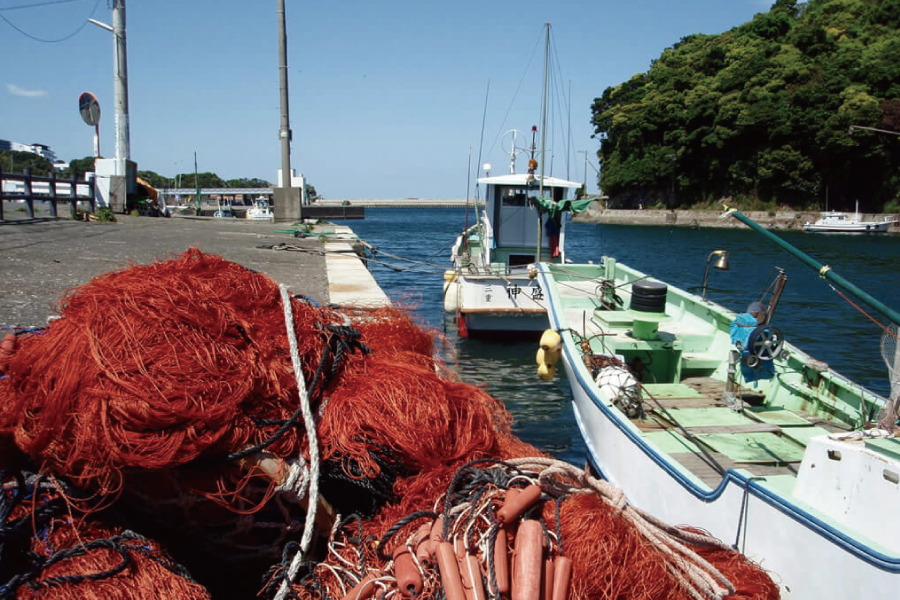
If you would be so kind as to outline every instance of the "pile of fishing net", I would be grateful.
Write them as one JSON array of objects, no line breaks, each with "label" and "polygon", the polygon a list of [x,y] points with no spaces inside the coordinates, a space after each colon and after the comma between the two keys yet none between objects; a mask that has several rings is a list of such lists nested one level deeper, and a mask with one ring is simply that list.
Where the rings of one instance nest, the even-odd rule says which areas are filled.
[{"label": "pile of fishing net", "polygon": [[759,567],[704,531],[669,526],[627,503],[620,490],[564,462],[540,456],[503,461],[490,459],[476,460],[461,466],[432,506],[404,514],[410,506],[388,508],[369,522],[353,517],[338,524],[329,539],[327,557],[298,577],[291,577],[287,563],[275,566],[266,591],[288,590],[304,600],[325,598],[363,600],[373,596],[457,600],[485,600],[489,598],[539,598],[543,600],[579,600],[607,598],[664,599],[715,598],[768,599],[780,597],[778,587]]},{"label": "pile of fishing net", "polygon": [[[59,304],[60,317],[42,331],[22,332],[0,349],[0,447],[15,447],[73,492],[67,502],[88,516],[103,517],[110,511],[133,531],[148,532],[214,596],[249,597],[264,588],[267,595],[311,594],[319,600],[343,595],[346,586],[367,573],[360,561],[374,550],[358,536],[359,555],[347,566],[332,550],[346,531],[332,526],[339,515],[355,514],[366,535],[381,538],[411,514],[458,502],[448,487],[470,461],[541,456],[538,450],[513,436],[505,407],[480,388],[459,382],[435,357],[435,334],[420,327],[406,312],[396,308],[343,311],[320,306],[235,263],[193,249],[175,258],[104,275],[68,292]],[[630,529],[620,505],[601,524],[566,543],[566,555],[573,559],[573,598],[601,598],[607,592],[588,574],[601,546],[621,543],[610,538]],[[536,481],[540,475],[523,468],[523,473],[503,476],[480,493],[478,502],[495,505],[526,479]],[[563,520],[582,526],[596,506],[581,506],[586,493],[561,500]],[[740,556],[704,541],[697,556],[712,548],[733,562]],[[180,592],[136,589],[135,595],[190,597]],[[621,554],[632,559],[639,552],[659,552],[638,544]],[[322,568],[342,581],[320,586]],[[767,576],[751,564],[745,570],[754,582]],[[466,535],[484,537],[486,523],[480,521]],[[388,577],[390,569],[373,555],[369,561]],[[447,514],[445,538],[459,532]],[[333,534],[327,544],[312,533]],[[77,535],[86,521],[71,522]],[[770,598],[774,595],[746,594],[748,598]],[[719,564],[717,573],[735,574]]]},{"label": "pile of fishing net", "polygon": [[210,597],[205,588],[192,580],[186,569],[172,560],[157,543],[122,527],[81,512],[72,504],[73,492],[64,482],[52,477],[45,477],[20,467],[7,466],[0,471],[0,598],[15,597],[20,599],[49,598],[73,600],[102,598],[112,600],[145,597],[204,600]]}]

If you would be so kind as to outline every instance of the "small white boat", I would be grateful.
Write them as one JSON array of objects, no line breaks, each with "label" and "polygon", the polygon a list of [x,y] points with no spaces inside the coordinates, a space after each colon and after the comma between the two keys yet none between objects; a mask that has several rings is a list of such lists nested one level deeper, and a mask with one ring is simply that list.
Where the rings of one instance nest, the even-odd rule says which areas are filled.
[{"label": "small white boat", "polygon": [[897,219],[885,217],[882,221],[861,221],[857,201],[856,211],[853,215],[844,212],[832,211],[822,213],[820,218],[814,223],[806,222],[803,227],[804,231],[813,232],[871,233],[885,232]]},{"label": "small white boat", "polygon": [[[562,361],[572,391],[575,419],[587,446],[590,461],[603,478],[624,490],[629,502],[664,521],[695,525],[726,541],[770,572],[787,599],[848,598],[863,589],[871,597],[890,598],[900,589],[900,520],[893,511],[900,501],[900,437],[896,437],[897,406],[844,377],[786,341],[771,319],[781,287],[773,294],[768,307],[755,301],[739,315],[700,296],[667,285],[605,256],[602,264],[539,264],[539,281],[546,294],[552,331],[545,334],[538,356],[539,375],[546,380],[555,374],[557,357]],[[900,352],[887,337],[881,351],[900,373]],[[881,428],[863,429],[876,417]],[[829,270],[822,275],[837,283],[837,276]],[[891,395],[900,395],[900,378]]]},{"label": "small white boat", "polygon": [[274,217],[267,199],[260,197],[254,200],[252,206],[246,212],[246,218],[250,220],[260,220],[271,221]]}]

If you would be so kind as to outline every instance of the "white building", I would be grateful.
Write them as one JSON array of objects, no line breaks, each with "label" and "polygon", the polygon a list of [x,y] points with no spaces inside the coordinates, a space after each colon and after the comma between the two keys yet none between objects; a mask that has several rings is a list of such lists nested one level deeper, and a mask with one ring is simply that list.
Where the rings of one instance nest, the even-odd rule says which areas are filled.
[{"label": "white building", "polygon": [[33,144],[24,144],[16,142],[4,140],[0,140],[0,151],[15,151],[28,152],[39,155],[52,163],[58,162],[58,159],[54,151],[47,145],[35,143]]}]

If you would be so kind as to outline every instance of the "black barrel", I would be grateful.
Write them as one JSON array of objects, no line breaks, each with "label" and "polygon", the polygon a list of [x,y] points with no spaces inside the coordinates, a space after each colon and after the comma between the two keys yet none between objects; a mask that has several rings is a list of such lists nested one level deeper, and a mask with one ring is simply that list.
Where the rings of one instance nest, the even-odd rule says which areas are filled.
[{"label": "black barrel", "polygon": [[665,309],[667,293],[667,286],[663,283],[651,281],[637,281],[632,284],[632,296],[630,305],[630,309],[636,311],[654,313],[664,313]]}]

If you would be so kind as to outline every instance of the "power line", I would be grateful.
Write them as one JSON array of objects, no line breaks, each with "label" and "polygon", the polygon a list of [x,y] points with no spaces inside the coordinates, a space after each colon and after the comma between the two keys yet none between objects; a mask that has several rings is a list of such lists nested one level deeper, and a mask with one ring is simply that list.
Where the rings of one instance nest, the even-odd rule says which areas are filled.
[{"label": "power line", "polygon": [[[80,1],[78,0],[55,0],[42,3],[25,6],[25,5],[0,9],[0,18],[16,31],[32,40],[44,43],[59,43],[70,39],[79,33],[88,23],[87,19],[74,31],[70,34],[58,39],[44,39],[30,34],[14,24],[1,13],[5,11],[22,8],[31,8],[35,6],[39,6],[53,4],[60,4],[66,2]],[[99,4],[100,0],[96,1],[88,17],[92,17]]]},{"label": "power line", "polygon": [[31,4],[14,6],[4,7],[0,7],[0,12],[38,7],[43,6],[76,2],[83,0],[52,0],[50,1],[42,2]]}]

